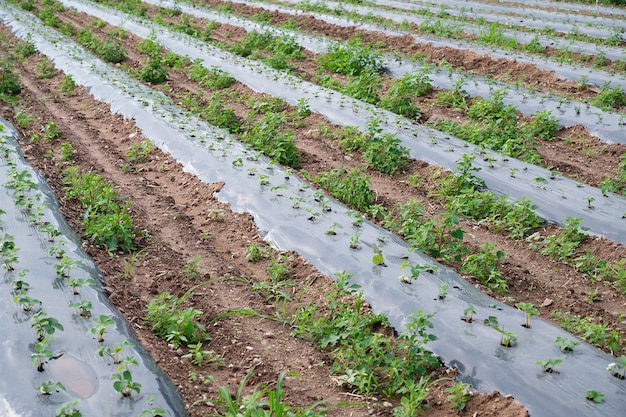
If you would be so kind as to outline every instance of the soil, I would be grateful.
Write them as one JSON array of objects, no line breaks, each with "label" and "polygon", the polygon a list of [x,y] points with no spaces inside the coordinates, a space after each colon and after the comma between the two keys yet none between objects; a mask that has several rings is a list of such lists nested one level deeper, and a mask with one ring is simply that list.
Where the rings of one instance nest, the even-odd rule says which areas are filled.
[{"label": "soil", "polygon": [[[67,95],[60,93],[61,72],[47,81],[37,77],[37,65],[43,58],[37,53],[14,67],[23,88],[15,103],[0,102],[0,113],[15,124],[15,108],[19,107],[35,117],[30,127],[20,129],[22,150],[29,163],[40,170],[59,197],[62,212],[77,232],[82,234],[81,208],[65,195],[61,182],[61,171],[70,164],[98,172],[132,201],[131,216],[142,232],[136,243],[140,255],[134,264],[131,255],[119,253],[112,256],[84,238],[84,246],[102,272],[109,297],[133,326],[138,336],[158,364],[178,386],[193,417],[216,412],[217,387],[224,385],[235,391],[248,373],[247,390],[262,384],[272,386],[281,372],[286,372],[286,402],[303,407],[324,399],[330,416],[391,415],[391,407],[399,404],[397,398],[363,398],[345,391],[333,377],[329,353],[291,335],[289,326],[252,316],[232,315],[212,320],[228,310],[245,307],[272,316],[276,307],[254,290],[251,284],[267,279],[268,259],[257,263],[246,260],[246,249],[251,242],[264,244],[249,214],[235,213],[215,198],[223,184],[205,184],[186,172],[169,155],[153,150],[149,161],[129,167],[126,154],[132,145],[146,140],[133,122],[112,114],[108,105],[95,101],[82,86]],[[461,221],[470,250],[490,241],[508,255],[502,269],[511,290],[497,297],[508,302],[530,302],[540,307],[540,315],[547,318],[556,310],[599,319],[620,333],[626,330],[621,318],[626,312],[626,296],[607,285],[588,281],[571,266],[549,260],[521,241],[514,241],[483,224],[465,219]],[[178,351],[154,335],[142,319],[148,299],[164,291],[180,296],[196,284],[206,281],[186,302],[204,313],[203,320],[212,338],[205,346],[224,358],[224,366],[195,366]],[[379,202],[389,208],[412,199],[422,200],[428,216],[437,216],[446,208],[427,192],[434,186],[432,175],[438,171],[422,161],[412,161],[407,172],[395,177],[371,173],[372,186]],[[334,140],[321,134],[325,122],[320,116],[310,115],[295,129],[302,163],[300,169],[313,174],[344,165],[360,166],[359,155],[345,156]],[[290,279],[299,283],[301,288],[289,310],[310,302],[324,309],[324,295],[333,278],[322,275],[296,253],[283,253],[291,267]],[[584,137],[564,147],[578,150],[568,155],[546,143],[544,153],[551,156],[555,167],[566,167],[579,175],[591,175],[595,168],[584,169],[594,158],[582,158],[580,149],[596,149],[581,126],[559,132],[564,137]],[[508,395],[473,393],[464,415],[514,417],[527,415],[525,408]],[[432,385],[425,416],[454,416],[444,389],[453,383],[449,379]],[[599,238],[588,238],[578,250],[581,254],[588,250],[609,261],[622,258],[624,246]],[[180,72],[171,71],[166,84],[153,87],[176,94],[204,90]],[[34,142],[27,140],[51,119],[59,125],[60,138]],[[123,43],[128,52],[125,64],[132,68],[141,65],[145,58],[135,47],[137,40],[130,36]],[[201,276],[192,280],[182,271],[187,261],[196,257],[201,259]],[[4,52],[17,42],[8,28],[0,24]],[[70,162],[62,160],[58,145],[68,141],[74,149]],[[259,96],[237,82],[230,90],[245,98]],[[68,13],[62,18],[81,27],[91,19]],[[433,369],[432,379],[454,377],[454,370]],[[419,174],[424,180],[421,189],[409,186],[409,176]],[[247,110],[241,103],[231,103],[238,116],[244,118]],[[543,237],[558,230],[551,225],[536,231]],[[109,29],[105,26],[93,32],[104,33]],[[349,407],[331,407],[349,401]],[[595,291],[597,300],[590,300],[589,293]],[[215,383],[202,382],[210,375]]]}]

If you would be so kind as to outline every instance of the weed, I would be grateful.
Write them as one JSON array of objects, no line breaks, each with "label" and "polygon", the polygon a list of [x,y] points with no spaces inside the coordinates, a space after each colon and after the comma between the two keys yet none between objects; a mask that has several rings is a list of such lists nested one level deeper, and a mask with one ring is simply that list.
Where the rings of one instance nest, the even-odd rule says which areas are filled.
[{"label": "weed", "polygon": [[32,42],[32,38],[30,34],[29,34],[26,39],[20,39],[15,46],[15,50],[20,60],[24,60],[37,52],[37,48],[35,46]]},{"label": "weed", "polygon": [[150,153],[155,149],[154,144],[150,141],[146,139],[138,143],[133,144],[126,154],[126,158],[129,164],[133,165],[148,162]]},{"label": "weed", "polygon": [[242,139],[271,158],[284,165],[294,168],[298,168],[300,154],[296,147],[295,136],[294,131],[280,128],[285,121],[285,116],[281,113],[270,112],[265,114],[260,123],[256,123],[247,131],[242,135]]},{"label": "weed", "polygon": [[355,168],[349,171],[344,167],[324,172],[312,179],[322,187],[326,189],[334,196],[352,208],[362,211],[366,211],[371,205],[374,198],[374,193],[370,188],[368,175],[363,173],[363,169]]},{"label": "weed", "polygon": [[246,249],[245,255],[246,259],[252,262],[258,262],[262,259],[268,256],[266,249],[260,245],[253,242],[251,242]]},{"label": "weed", "polygon": [[0,62],[0,94],[3,95],[13,96],[19,94],[21,91],[21,87],[18,76],[12,71],[11,65],[9,61]]},{"label": "weed", "polygon": [[55,68],[51,61],[46,58],[42,58],[37,64],[36,68],[35,73],[38,78],[45,79],[50,79],[54,77],[55,73]]},{"label": "weed", "polygon": [[190,358],[195,365],[200,366],[205,362],[213,362],[216,366],[223,365],[224,363],[223,359],[217,354],[213,351],[206,350],[202,349],[202,343],[198,342],[197,344],[188,344],[189,352],[181,357],[183,358]]},{"label": "weed", "polygon": [[504,256],[503,251],[497,251],[494,244],[489,241],[479,246],[479,252],[467,256],[462,265],[461,271],[470,274],[488,288],[500,292],[504,292],[509,288],[502,274],[497,268]]},{"label": "weed", "polygon": [[470,398],[470,384],[459,381],[458,383],[444,390],[445,392],[451,394],[447,396],[447,400],[452,406],[457,411],[461,412],[465,409],[466,405]]},{"label": "weed", "polygon": [[177,296],[165,292],[158,295],[151,300],[146,307],[146,314],[143,319],[151,324],[153,332],[159,337],[168,341],[178,348],[183,343],[189,344],[209,340],[204,327],[196,319],[204,314],[199,310],[191,308],[180,309],[180,305],[189,293],[179,299]]},{"label": "weed", "polygon": [[59,137],[60,134],[57,123],[53,121],[48,121],[42,128],[41,130],[43,134],[45,139],[51,140]]},{"label": "weed", "polygon": [[326,53],[322,54],[319,59],[319,63],[322,68],[342,74],[352,76],[356,76],[360,75],[368,70],[370,70],[376,73],[381,73],[384,69],[380,59],[380,54],[376,52],[369,47],[363,45],[362,41],[358,38],[353,38],[343,43],[337,43],[331,46]]},{"label": "weed", "polygon": [[561,233],[557,235],[551,235],[546,237],[543,242],[543,248],[541,249],[541,253],[555,260],[565,260],[574,255],[576,249],[585,237],[585,235],[579,231],[579,226],[582,219],[578,218],[567,217],[562,227]]},{"label": "weed", "polygon": [[206,268],[201,264],[202,260],[201,256],[197,256],[187,260],[185,264],[182,269],[182,272],[185,277],[190,280],[194,280],[202,275],[202,269]]},{"label": "weed", "polygon": [[74,149],[70,142],[66,141],[59,145],[59,148],[61,152],[61,157],[62,161],[70,161],[74,152]]},{"label": "weed", "polygon": [[26,111],[22,109],[16,108],[14,115],[14,120],[16,121],[17,125],[23,129],[28,129],[34,120],[34,116],[30,115]]},{"label": "weed", "polygon": [[418,72],[414,73],[408,73],[393,81],[380,101],[380,106],[388,110],[411,119],[418,120],[421,116],[421,112],[414,102],[415,98],[430,93],[433,89],[430,78],[423,72]]},{"label": "weed", "polygon": [[157,56],[158,57],[151,57],[147,58],[143,66],[138,73],[139,78],[146,82],[153,84],[158,84],[163,82],[167,79],[168,75],[168,69],[163,63],[161,58]]}]

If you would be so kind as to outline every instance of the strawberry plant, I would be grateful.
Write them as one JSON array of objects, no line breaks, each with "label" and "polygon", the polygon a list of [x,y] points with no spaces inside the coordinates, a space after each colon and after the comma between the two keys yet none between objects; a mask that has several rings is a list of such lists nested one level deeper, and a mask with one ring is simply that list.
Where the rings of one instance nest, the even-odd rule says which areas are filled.
[{"label": "strawberry plant", "polygon": [[552,373],[558,373],[555,369],[555,367],[563,362],[562,360],[558,359],[549,359],[545,360],[541,360],[537,361],[535,363],[541,367],[543,372]]},{"label": "strawberry plant", "polygon": [[559,336],[555,338],[555,343],[560,346],[559,347],[561,351],[565,352],[569,352],[573,351],[576,346],[580,345],[580,342],[575,341],[567,338]]},{"label": "strawberry plant", "polygon": [[472,323],[474,319],[475,314],[477,313],[475,307],[471,305],[470,305],[464,309],[464,315],[463,320],[467,322],[468,323]]},{"label": "strawberry plant", "polygon": [[604,400],[605,396],[602,392],[592,389],[588,390],[587,390],[585,394],[585,398],[596,403],[602,403]]},{"label": "strawberry plant", "polygon": [[68,280],[67,284],[72,290],[73,294],[76,295],[80,294],[80,289],[88,285],[94,285],[97,283],[91,278],[73,278],[69,280]]},{"label": "strawberry plant", "polygon": [[37,341],[42,341],[46,336],[54,334],[56,330],[64,330],[62,324],[56,319],[52,317],[48,316],[48,314],[43,311],[38,311],[31,316],[31,327],[35,330],[37,337]]},{"label": "strawberry plant", "polygon": [[523,311],[524,311],[525,317],[525,323],[522,325],[527,328],[530,328],[530,318],[535,315],[539,314],[539,311],[534,307],[532,303],[528,303],[520,302],[515,304],[516,307]]},{"label": "strawberry plant", "polygon": [[38,388],[38,390],[41,394],[46,395],[50,395],[55,391],[66,391],[66,389],[64,385],[60,382],[56,381],[44,381]]},{"label": "strawberry plant", "polygon": [[32,364],[36,367],[37,371],[42,372],[44,371],[44,364],[53,357],[53,353],[49,350],[48,345],[54,339],[51,337],[45,337],[33,346],[35,352],[31,354],[31,358]]},{"label": "strawberry plant", "polygon": [[2,257],[3,265],[6,270],[10,271],[14,270],[14,266],[18,261],[18,249],[15,244],[13,236],[5,233],[0,242],[1,243],[0,250],[0,256]]},{"label": "strawberry plant", "polygon": [[71,302],[69,303],[69,307],[78,309],[79,314],[82,318],[83,317],[87,318],[91,316],[91,310],[93,306],[92,302],[87,300],[79,300],[81,301]]},{"label": "strawberry plant", "polygon": [[106,331],[107,327],[115,324],[115,322],[111,316],[101,315],[93,319],[96,324],[90,328],[88,334],[92,334],[96,335],[99,343],[102,343],[104,340],[104,334]]},{"label": "strawberry plant", "polygon": [[517,337],[514,333],[507,331],[500,327],[497,318],[494,316],[489,316],[484,319],[484,324],[491,327],[498,332],[501,336],[500,344],[506,347],[510,347],[517,341]]},{"label": "strawberry plant", "polygon": [[619,379],[626,379],[626,356],[621,356],[616,358],[616,362],[608,364],[607,370],[614,376]]}]

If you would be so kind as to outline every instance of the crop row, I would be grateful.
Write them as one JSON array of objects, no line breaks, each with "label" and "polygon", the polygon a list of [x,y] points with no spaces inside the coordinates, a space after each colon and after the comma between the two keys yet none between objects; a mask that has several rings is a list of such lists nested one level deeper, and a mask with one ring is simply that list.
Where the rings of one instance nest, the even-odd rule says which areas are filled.
[{"label": "crop row", "polygon": [[[421,249],[429,251],[435,251],[431,253],[436,256],[440,256],[437,254],[444,254],[448,253],[448,249],[442,250],[445,246],[442,246],[442,242],[448,241],[446,237],[442,235],[442,240],[435,239],[435,246],[432,246],[433,249],[431,249],[427,246],[422,246]],[[604,266],[606,273],[604,274],[600,272],[594,267],[587,269],[587,271],[594,271],[593,273],[603,277],[613,277],[613,271],[617,268],[617,264],[615,267],[611,264],[607,264],[603,262],[602,265]],[[458,207],[472,207],[471,205],[467,206],[468,201],[476,200],[476,196],[474,196],[466,190],[459,193],[464,198],[454,203]],[[555,243],[555,249],[554,254],[562,259],[566,259],[572,257],[573,251],[577,245],[572,245],[568,243],[567,246],[569,247],[568,251],[563,252],[563,255],[558,255],[559,249],[562,245],[562,244]],[[379,206],[375,208],[371,208],[377,212],[373,214],[373,217],[378,218],[382,220],[386,217],[384,213]],[[518,227],[524,227],[524,222],[519,223],[519,217],[511,217],[512,221],[512,224],[518,224]],[[502,285],[501,280],[493,279],[494,288],[497,288]],[[394,220],[393,221],[391,217],[383,221],[389,224],[402,224]],[[491,198],[494,202],[496,201],[495,197],[487,197],[488,195],[483,193],[481,199],[477,201],[486,201],[485,198]],[[529,217],[530,221],[531,228],[537,225],[537,220],[533,220],[533,217]],[[419,227],[423,228],[426,227],[432,229],[434,225],[427,223]],[[449,256],[450,259],[454,259],[459,257],[462,252],[462,250],[459,255],[455,255]],[[458,246],[457,238],[452,240],[451,244]],[[459,213],[467,216],[471,209],[466,209],[467,211]],[[531,230],[529,229],[519,229],[523,231],[519,234],[520,238],[524,236],[524,230]],[[495,214],[494,220],[504,215]],[[470,162],[469,170],[465,172],[471,172],[471,160]],[[418,205],[416,205],[416,213],[420,210]],[[367,195],[360,193],[354,193],[358,196],[363,195]],[[484,273],[476,274],[475,275],[479,276],[484,276]],[[489,209],[485,206],[486,213],[489,213]],[[349,192],[344,191],[343,195],[348,195]],[[463,173],[462,178],[464,178],[467,176]],[[447,189],[440,186],[438,187],[442,189]],[[339,197],[343,197],[340,192]],[[488,281],[485,277],[484,281],[487,282]],[[411,221],[415,222],[415,220],[408,219]],[[476,189],[472,192],[478,192]],[[477,217],[478,220],[483,217]],[[445,226],[442,232],[446,230]],[[458,212],[458,208],[454,210]],[[589,261],[593,263],[593,259]],[[504,208],[507,206],[500,206]],[[334,187],[328,187],[332,189]],[[455,219],[452,216],[451,219]],[[451,223],[452,226],[455,223]],[[579,263],[577,260],[575,263]],[[321,179],[325,177],[320,177]],[[453,231],[457,229],[452,229]],[[597,261],[596,264],[599,265]],[[524,206],[522,205],[520,208]],[[487,265],[487,269],[489,268]]]}]

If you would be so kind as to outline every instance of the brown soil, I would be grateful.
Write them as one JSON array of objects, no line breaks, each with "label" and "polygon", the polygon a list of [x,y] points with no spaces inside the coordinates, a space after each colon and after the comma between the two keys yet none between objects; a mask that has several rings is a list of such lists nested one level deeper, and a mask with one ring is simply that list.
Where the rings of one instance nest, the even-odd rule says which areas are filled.
[{"label": "brown soil", "polygon": [[[75,150],[71,162],[85,170],[95,170],[113,183],[123,196],[132,196],[131,216],[145,234],[136,242],[145,255],[125,279],[123,275],[131,257],[120,253],[111,258],[105,251],[86,242],[85,247],[103,273],[110,298],[133,325],[139,337],[158,363],[179,387],[193,417],[215,411],[216,385],[228,385],[233,391],[252,366],[257,366],[247,385],[274,384],[280,371],[292,372],[286,381],[287,401],[296,405],[308,405],[324,398],[330,405],[348,401],[361,404],[330,409],[329,415],[390,414],[389,403],[397,406],[397,399],[354,397],[338,386],[333,378],[329,354],[310,343],[290,336],[289,328],[274,321],[242,316],[230,316],[212,323],[210,319],[232,308],[246,307],[268,315],[274,315],[274,306],[252,289],[250,283],[266,280],[267,261],[252,264],[244,258],[249,242],[262,242],[250,215],[234,213],[214,197],[223,184],[203,184],[197,178],[183,172],[181,166],[165,154],[153,150],[150,161],[127,169],[126,153],[132,145],[145,139],[132,121],[112,115],[108,106],[93,100],[84,88],[77,88],[69,97],[59,93],[60,73],[50,80],[41,80],[34,74],[42,56],[36,54],[14,68],[24,87],[14,106],[2,102],[0,113],[13,121],[15,105],[36,117],[31,127],[22,130],[22,149],[28,161],[43,173],[60,198],[62,211],[76,230],[81,231],[81,211],[72,199],[66,199],[60,183],[61,170],[69,163],[60,160],[59,143],[69,141]],[[610,286],[585,280],[572,266],[553,262],[529,248],[527,243],[512,240],[477,222],[462,220],[468,247],[473,249],[485,242],[492,242],[508,255],[502,268],[511,290],[499,297],[509,302],[525,301],[540,306],[540,314],[547,318],[555,311],[565,311],[582,316],[594,316],[617,331],[626,330],[621,318],[625,313],[626,297]],[[223,357],[226,365],[215,369],[210,365],[196,367],[152,333],[142,319],[147,300],[164,290],[180,296],[193,285],[208,279],[214,280],[194,292],[189,304],[203,311],[212,339],[206,346]],[[422,200],[428,216],[436,216],[446,209],[428,194],[436,168],[414,160],[407,173],[394,177],[372,173],[371,180],[379,202],[390,208],[396,203],[414,199]],[[304,171],[315,174],[341,165],[359,166],[359,155],[345,156],[334,141],[319,133],[325,123],[320,116],[311,115],[295,128]],[[292,270],[290,277],[307,290],[298,293],[297,302],[324,305],[324,291],[332,280],[322,275],[295,253],[285,253]],[[508,396],[475,394],[468,405],[466,415],[513,417],[526,415],[525,410]],[[431,387],[426,416],[447,416],[455,414],[445,400],[447,381]],[[607,240],[589,238],[580,249],[581,255],[587,249],[607,260],[620,259],[623,247]],[[172,71],[166,84],[154,87],[177,94],[204,91],[180,72]],[[50,119],[59,125],[60,137],[51,141],[30,142],[26,140]],[[561,150],[546,145],[546,154],[552,152],[555,167],[561,164],[578,173],[585,168],[578,160],[559,157]],[[202,276],[191,282],[181,271],[186,261],[197,256],[202,258]],[[145,58],[135,48],[136,39],[130,37],[123,43],[128,52],[127,66],[136,68]],[[230,89],[241,97],[259,97],[244,86],[236,84]],[[0,26],[3,35],[2,48],[8,48],[16,41],[5,26]],[[419,190],[408,185],[409,176],[419,174],[425,180]],[[585,139],[565,147],[598,150]],[[232,101],[233,108],[242,120],[247,110],[241,102]],[[64,16],[79,26],[90,20],[82,16]],[[561,134],[574,137],[585,130],[577,127]],[[216,384],[203,384],[202,375],[215,377]],[[552,233],[557,229],[549,227],[537,231],[543,236]],[[590,302],[588,294],[597,290],[598,299]],[[434,371],[433,377],[447,374],[444,369]],[[190,371],[199,375],[195,381],[189,380]],[[245,279],[217,281],[219,277]]]}]

